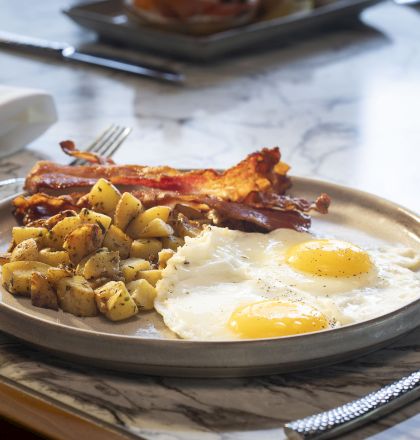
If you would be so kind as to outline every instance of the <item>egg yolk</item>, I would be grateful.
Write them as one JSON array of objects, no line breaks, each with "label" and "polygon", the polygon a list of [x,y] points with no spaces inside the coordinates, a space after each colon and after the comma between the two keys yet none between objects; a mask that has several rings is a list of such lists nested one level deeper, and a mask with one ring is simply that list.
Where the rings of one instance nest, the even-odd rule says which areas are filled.
[{"label": "egg yolk", "polygon": [[368,254],[358,247],[350,243],[337,240],[328,240],[313,240],[296,245],[288,249],[286,256],[286,262],[293,268],[312,275],[334,277],[348,277],[360,275],[369,272],[372,267],[372,263]]},{"label": "egg yolk", "polygon": [[285,336],[318,331],[328,327],[328,321],[326,317],[316,309],[306,304],[298,303],[290,303],[273,300],[267,300],[238,307],[232,314],[228,323],[229,328],[243,339],[251,339],[277,337]]}]

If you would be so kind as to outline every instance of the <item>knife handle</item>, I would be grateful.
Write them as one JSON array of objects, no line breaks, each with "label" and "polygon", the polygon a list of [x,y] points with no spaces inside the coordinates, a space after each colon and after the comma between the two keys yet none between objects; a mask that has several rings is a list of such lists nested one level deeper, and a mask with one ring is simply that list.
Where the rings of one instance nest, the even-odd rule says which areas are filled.
[{"label": "knife handle", "polygon": [[117,71],[120,71],[145,77],[152,78],[157,80],[171,82],[175,84],[181,84],[184,80],[183,75],[173,70],[145,64],[137,64],[127,60],[120,59],[113,57],[111,58],[104,55],[96,55],[92,53],[80,52],[73,47],[68,45],[62,52],[62,56],[65,60],[78,62],[103,67]]},{"label": "knife handle", "polygon": [[331,410],[291,422],[285,425],[285,432],[289,440],[318,440],[329,439],[344,433],[383,415],[420,397],[420,370],[409,375],[366,396]]},{"label": "knife handle", "polygon": [[27,53],[46,55],[51,55],[55,58],[103,67],[117,71],[121,71],[140,76],[150,78],[175,84],[182,84],[184,81],[184,77],[181,73],[162,67],[151,65],[137,63],[127,60],[112,58],[102,55],[96,55],[92,53],[81,52],[71,45],[64,43],[46,41],[41,39],[33,38],[0,31],[0,47],[11,48]]},{"label": "knife handle", "polygon": [[0,31],[0,47],[12,48],[28,53],[40,54],[40,53],[45,55],[46,53],[61,58],[63,50],[69,46],[64,43],[55,42],[51,42],[36,38],[24,36],[19,35],[3,31]]}]

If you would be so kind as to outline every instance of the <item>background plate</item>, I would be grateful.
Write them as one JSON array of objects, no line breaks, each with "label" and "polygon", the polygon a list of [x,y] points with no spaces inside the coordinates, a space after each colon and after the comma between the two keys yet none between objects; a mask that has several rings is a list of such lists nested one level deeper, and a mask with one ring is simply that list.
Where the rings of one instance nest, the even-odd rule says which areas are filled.
[{"label": "background plate", "polygon": [[[140,373],[174,376],[222,377],[266,374],[299,370],[348,359],[378,348],[420,325],[420,298],[397,311],[362,323],[317,333],[272,339],[245,341],[206,342],[181,340],[167,330],[158,314],[154,312],[140,315],[126,322],[112,323],[101,317],[79,318],[66,313],[32,307],[28,299],[14,297],[2,288],[0,292],[0,329],[23,340],[40,346],[62,356],[104,367]],[[313,231],[339,237],[361,245],[390,243],[411,246],[420,251],[420,221],[416,215],[397,205],[369,194],[336,185],[313,180],[294,177],[292,193],[312,200],[322,192],[327,192],[333,199],[330,215],[314,217]],[[11,214],[10,200],[0,204],[0,245],[4,250],[10,240],[10,231],[15,222]]]},{"label": "background plate", "polygon": [[309,12],[303,12],[267,20],[260,20],[248,25],[209,35],[199,37],[169,32],[144,24],[139,21],[128,16],[122,1],[108,0],[73,6],[62,11],[81,26],[91,29],[103,38],[139,48],[165,53],[174,56],[199,60],[206,60],[233,52],[257,47],[264,43],[277,42],[284,38],[289,39],[294,36],[314,30],[343,19],[347,20],[356,17],[363,9],[381,0],[338,0],[333,3],[315,9]]}]

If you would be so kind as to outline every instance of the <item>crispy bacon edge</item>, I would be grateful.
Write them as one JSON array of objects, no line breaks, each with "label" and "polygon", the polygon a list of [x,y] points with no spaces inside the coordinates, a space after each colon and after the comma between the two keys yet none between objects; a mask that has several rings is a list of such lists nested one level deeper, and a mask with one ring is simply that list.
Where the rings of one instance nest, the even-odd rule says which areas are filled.
[{"label": "crispy bacon edge", "polygon": [[[173,192],[183,194],[193,194],[220,197],[226,200],[242,202],[252,191],[259,192],[274,191],[278,194],[283,194],[291,185],[287,172],[289,167],[280,161],[280,152],[278,148],[269,149],[265,148],[260,151],[251,154],[237,165],[223,172],[210,169],[183,171],[167,167],[152,167],[136,165],[104,165],[72,166],[60,165],[46,161],[40,161],[35,165],[26,178],[25,188],[30,194],[63,190],[67,191],[76,188],[89,188],[94,185],[99,178],[105,178],[115,185],[127,187],[131,189],[153,188],[159,191]],[[100,160],[94,155],[85,157],[92,162]],[[71,156],[77,153],[71,148]]]},{"label": "crispy bacon edge", "polygon": [[[168,167],[152,167],[129,165],[100,164],[101,160],[97,155],[90,153],[83,158],[96,164],[87,166],[63,166],[48,162],[40,162],[34,166],[26,181],[26,189],[36,193],[27,197],[21,196],[14,200],[14,213],[18,220],[26,224],[38,219],[47,217],[69,209],[78,211],[84,206],[88,206],[85,194],[99,177],[103,177],[134,194],[147,206],[162,204],[174,205],[178,203],[195,206],[200,205],[214,211],[219,225],[247,231],[269,231],[279,228],[290,228],[302,231],[309,229],[311,222],[309,211],[317,211],[324,214],[328,212],[330,197],[323,193],[313,202],[298,198],[293,198],[283,193],[292,185],[287,173],[289,166],[280,161],[280,152],[277,147],[272,149],[265,148],[252,154],[235,166],[223,172],[208,169],[185,172]],[[76,188],[81,192],[56,196],[38,192],[41,188],[45,190],[69,189]],[[73,156],[81,157],[71,141],[71,147],[62,150]]]},{"label": "crispy bacon edge", "polygon": [[101,164],[99,165],[116,164],[111,158],[107,158],[99,155],[95,153],[88,151],[81,151],[77,149],[75,143],[70,140],[66,140],[59,143],[60,146],[64,153],[72,157],[94,163]]}]

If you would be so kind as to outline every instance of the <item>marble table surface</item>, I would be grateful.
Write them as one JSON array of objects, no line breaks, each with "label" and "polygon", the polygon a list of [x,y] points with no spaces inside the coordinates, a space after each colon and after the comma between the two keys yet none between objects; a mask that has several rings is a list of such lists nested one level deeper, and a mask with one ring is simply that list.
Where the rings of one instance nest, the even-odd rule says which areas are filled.
[{"label": "marble table surface", "polygon": [[[83,148],[112,122],[132,126],[133,132],[115,157],[117,162],[173,165],[180,167],[228,167],[261,146],[280,145],[285,160],[293,165],[293,174],[329,180],[375,193],[418,211],[420,207],[419,189],[420,137],[420,10],[385,2],[364,11],[360,23],[349,23],[242,55],[204,65],[161,59],[155,56],[129,52],[136,59],[163,63],[181,70],[188,76],[186,86],[176,87],[83,66],[73,66],[36,57],[26,57],[10,52],[0,52],[0,80],[2,84],[46,89],[53,95],[59,112],[59,122],[22,152],[0,160],[0,179],[23,176],[37,159],[68,160],[57,148],[58,141],[70,138]],[[189,439],[281,439],[283,422],[343,404],[419,367],[420,359],[420,329],[386,348],[356,360],[307,372],[256,378],[226,379],[182,379],[133,376],[99,371],[57,359],[5,336],[0,335],[0,377],[124,430],[127,435],[156,440]],[[94,44],[95,36],[75,26],[58,11],[69,2],[45,0],[34,5],[31,0],[4,0],[0,17],[0,29],[34,36],[80,44]],[[416,402],[344,438],[407,439],[420,438],[420,402]]]}]

